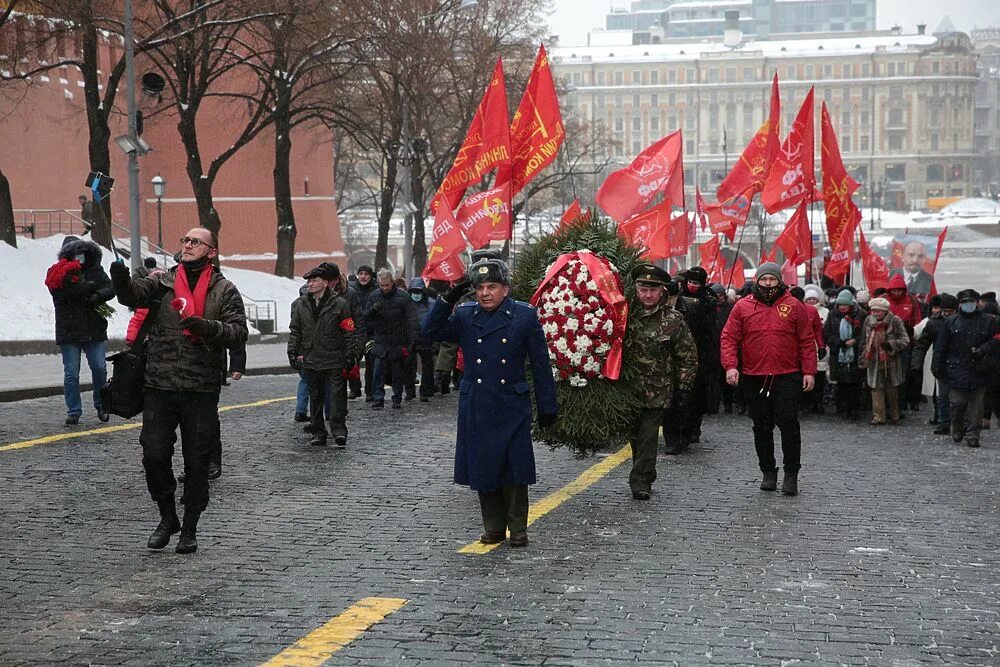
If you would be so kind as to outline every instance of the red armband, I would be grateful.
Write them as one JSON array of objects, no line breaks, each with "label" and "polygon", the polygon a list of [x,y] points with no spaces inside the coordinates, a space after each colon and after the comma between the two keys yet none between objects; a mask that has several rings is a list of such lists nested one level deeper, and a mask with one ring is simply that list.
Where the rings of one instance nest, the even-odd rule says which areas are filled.
[{"label": "red armband", "polygon": [[340,322],[340,327],[344,332],[351,333],[355,331],[355,324],[353,318],[346,318]]}]

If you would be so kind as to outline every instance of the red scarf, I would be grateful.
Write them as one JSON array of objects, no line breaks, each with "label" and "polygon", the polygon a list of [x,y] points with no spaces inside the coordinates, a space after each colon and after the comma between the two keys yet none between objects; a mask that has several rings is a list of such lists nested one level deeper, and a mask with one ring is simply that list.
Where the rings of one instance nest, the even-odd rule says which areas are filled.
[{"label": "red scarf", "polygon": [[[186,269],[182,263],[176,273],[174,288],[176,298],[173,305],[178,311],[182,318],[194,316],[203,318],[209,285],[214,268],[213,264],[207,264],[202,271],[193,292],[190,287],[186,273]],[[198,339],[185,329],[183,333],[194,341]],[[178,300],[181,304],[175,304]]]}]

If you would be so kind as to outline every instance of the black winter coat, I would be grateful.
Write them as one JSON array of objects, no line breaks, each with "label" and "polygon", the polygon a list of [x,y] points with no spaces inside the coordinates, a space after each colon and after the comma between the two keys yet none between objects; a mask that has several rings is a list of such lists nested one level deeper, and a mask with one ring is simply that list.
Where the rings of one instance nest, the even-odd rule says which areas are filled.
[{"label": "black winter coat", "polygon": [[148,337],[145,385],[148,389],[177,392],[186,391],[218,393],[227,371],[225,350],[239,350],[245,346],[248,335],[244,303],[236,286],[215,271],[211,277],[204,310],[204,319],[217,323],[218,333],[206,339],[194,340],[183,334],[180,325],[180,314],[169,306],[175,297],[174,282],[179,266],[175,266],[165,273],[114,285],[120,304],[133,308],[148,308],[157,299],[162,299]]},{"label": "black winter coat", "polygon": [[110,279],[101,265],[102,251],[96,243],[84,240],[76,240],[64,245],[57,255],[59,259],[72,259],[81,253],[86,257],[82,267],[82,279],[75,283],[66,282],[60,290],[50,290],[55,310],[55,336],[57,345],[107,341],[108,321],[96,312],[95,307],[112,299],[115,295]]},{"label": "black winter coat", "polygon": [[406,291],[394,287],[390,294],[384,294],[378,289],[369,299],[365,313],[367,323],[374,341],[372,351],[375,356],[393,359],[402,358],[402,348],[408,346],[419,332],[411,332],[412,312],[414,304]]},{"label": "black winter coat", "polygon": [[997,369],[998,341],[992,338],[998,334],[998,322],[997,317],[978,311],[970,315],[958,313],[945,319],[934,345],[932,374],[949,388],[962,389],[976,389],[990,386]]},{"label": "black winter coat", "polygon": [[941,329],[944,325],[945,319],[942,315],[936,315],[928,318],[921,333],[918,337],[914,346],[911,357],[910,370],[919,371],[923,371],[926,354],[934,344]]},{"label": "black winter coat", "polygon": [[862,330],[866,315],[864,311],[856,306],[849,314],[854,320],[851,337],[856,341],[854,346],[855,356],[852,363],[840,363],[840,351],[845,348],[845,340],[840,338],[840,328],[841,322],[844,317],[834,305],[830,310],[823,329],[824,339],[828,347],[829,371],[831,381],[838,383],[853,384],[859,384],[864,380],[865,372],[858,364],[862,346]]},{"label": "black winter coat", "polygon": [[287,352],[290,359],[303,355],[303,369],[319,371],[339,371],[346,368],[348,359],[355,361],[358,356],[354,323],[349,302],[328,289],[317,305],[312,297],[307,294],[294,301],[291,308],[290,331]]},{"label": "black winter coat", "polygon": [[379,292],[375,279],[369,281],[368,286],[362,286],[359,282],[353,281],[349,284],[349,288],[353,289],[355,294],[354,298],[351,302],[352,311],[359,334],[367,341],[373,339],[373,334],[367,320],[366,312],[370,298],[375,294]]}]

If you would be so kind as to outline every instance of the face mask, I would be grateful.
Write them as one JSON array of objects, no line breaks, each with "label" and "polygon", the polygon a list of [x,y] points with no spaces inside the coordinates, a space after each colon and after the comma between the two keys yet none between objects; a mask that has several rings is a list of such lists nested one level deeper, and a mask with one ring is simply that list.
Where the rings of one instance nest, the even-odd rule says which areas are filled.
[{"label": "face mask", "polygon": [[976,302],[964,302],[959,304],[959,309],[964,313],[969,314],[973,313],[977,310],[977,306]]},{"label": "face mask", "polygon": [[782,293],[784,291],[784,287],[780,284],[775,286],[765,287],[758,284],[756,288],[758,295],[763,302],[769,304],[773,303]]},{"label": "face mask", "polygon": [[688,282],[686,286],[687,286],[687,291],[692,294],[697,294],[701,288],[700,284]]},{"label": "face mask", "polygon": [[83,265],[85,261],[85,255],[83,254],[78,254],[74,256],[74,260],[80,264]]},{"label": "face mask", "polygon": [[421,294],[410,294],[411,298],[413,302],[418,302],[418,303],[423,300],[423,295]]}]

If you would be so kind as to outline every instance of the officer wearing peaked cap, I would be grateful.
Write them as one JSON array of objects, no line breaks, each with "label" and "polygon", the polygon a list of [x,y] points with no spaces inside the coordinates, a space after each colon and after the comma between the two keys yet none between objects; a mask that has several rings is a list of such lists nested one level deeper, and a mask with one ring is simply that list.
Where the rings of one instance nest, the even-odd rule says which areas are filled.
[{"label": "officer wearing peaked cap", "polygon": [[629,340],[630,352],[638,368],[641,378],[643,406],[635,418],[632,430],[632,454],[633,466],[628,478],[633,497],[637,500],[649,500],[652,483],[656,480],[656,462],[658,434],[664,410],[676,396],[676,402],[688,401],[698,368],[698,355],[692,335],[682,316],[667,305],[667,289],[671,282],[670,276],[666,271],[650,264],[642,264],[633,269],[631,276],[636,286],[638,307],[630,309],[629,316],[634,334]]},{"label": "officer wearing peaked cap", "polygon": [[[527,546],[528,485],[535,483],[536,475],[531,435],[532,418],[531,389],[525,374],[526,360],[531,364],[539,424],[550,427],[557,419],[556,389],[544,334],[534,308],[509,297],[509,269],[502,260],[489,258],[474,262],[468,269],[469,281],[456,286],[436,302],[424,321],[420,335],[425,338],[459,343],[464,355],[465,369],[459,392],[458,428],[454,478],[456,483],[468,486],[479,493],[485,531],[479,540],[486,545],[503,542],[509,529],[511,546]],[[472,285],[476,301],[454,305]]]}]

